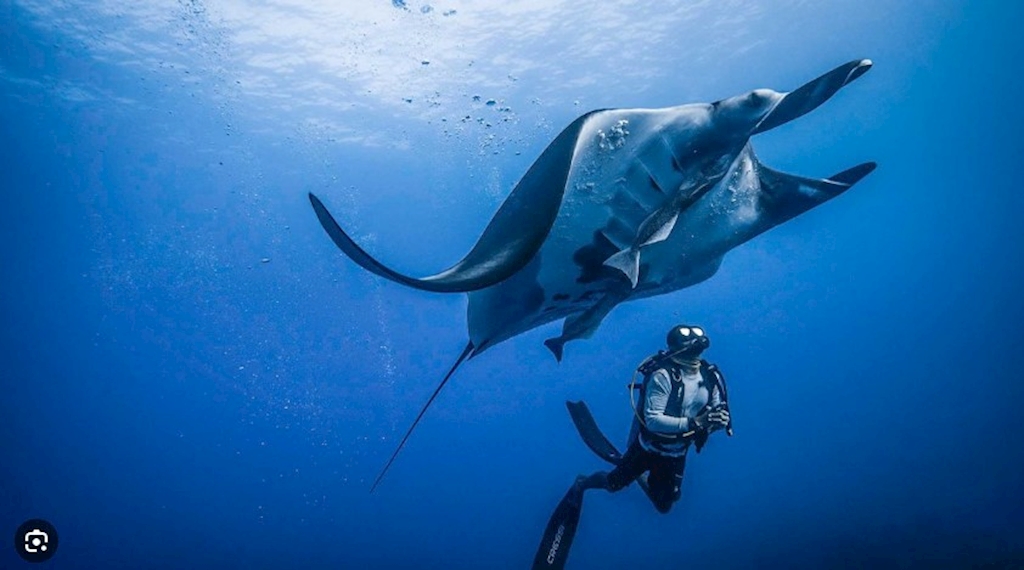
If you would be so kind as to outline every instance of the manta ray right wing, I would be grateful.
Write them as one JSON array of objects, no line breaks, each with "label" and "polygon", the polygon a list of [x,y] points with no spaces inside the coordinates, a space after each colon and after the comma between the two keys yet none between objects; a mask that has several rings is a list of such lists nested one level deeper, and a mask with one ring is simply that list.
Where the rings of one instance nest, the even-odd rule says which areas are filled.
[{"label": "manta ray right wing", "polygon": [[386,266],[371,256],[348,236],[317,197],[310,192],[309,198],[320,223],[337,247],[356,263],[374,274],[416,289],[435,292],[468,292],[486,288],[506,279],[524,267],[535,255],[546,239],[553,225],[561,205],[580,130],[593,111],[578,118],[559,134],[533,164],[494,216],[471,251],[460,261],[448,269],[429,277],[415,278],[400,273]]}]

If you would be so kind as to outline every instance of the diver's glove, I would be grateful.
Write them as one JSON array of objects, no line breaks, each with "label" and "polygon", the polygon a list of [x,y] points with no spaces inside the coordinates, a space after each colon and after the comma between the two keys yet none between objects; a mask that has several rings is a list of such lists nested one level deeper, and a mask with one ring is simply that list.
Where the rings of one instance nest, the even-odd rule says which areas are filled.
[{"label": "diver's glove", "polygon": [[719,405],[708,409],[695,417],[691,423],[691,427],[699,433],[708,433],[722,429],[728,426],[730,418],[728,407],[724,404]]}]

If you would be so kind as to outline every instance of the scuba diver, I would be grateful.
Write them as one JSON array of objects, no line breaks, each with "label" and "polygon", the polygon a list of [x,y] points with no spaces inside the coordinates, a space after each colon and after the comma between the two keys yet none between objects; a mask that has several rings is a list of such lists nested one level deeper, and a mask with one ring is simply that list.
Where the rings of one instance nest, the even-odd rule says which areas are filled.
[{"label": "scuba diver", "polygon": [[[677,325],[667,333],[667,349],[644,360],[637,369],[629,386],[634,416],[627,449],[624,455],[604,436],[584,402],[566,402],[570,415],[583,441],[594,453],[614,466],[613,470],[578,476],[552,515],[534,560],[533,569],[560,569],[564,567],[580,516],[584,491],[594,488],[617,492],[635,481],[660,513],[667,513],[679,498],[687,453],[692,444],[699,453],[711,433],[724,429],[731,437],[732,427],[724,378],[716,366],[699,357],[711,343],[701,326]],[[637,375],[642,375],[644,381],[637,383]]]}]

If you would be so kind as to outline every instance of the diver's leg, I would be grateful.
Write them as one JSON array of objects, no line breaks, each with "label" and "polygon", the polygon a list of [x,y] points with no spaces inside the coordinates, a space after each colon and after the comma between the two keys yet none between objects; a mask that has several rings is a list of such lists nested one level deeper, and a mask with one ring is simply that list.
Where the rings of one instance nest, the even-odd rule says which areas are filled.
[{"label": "diver's leg", "polygon": [[654,455],[643,449],[639,444],[634,442],[627,450],[621,461],[611,472],[603,471],[595,472],[589,475],[579,475],[572,488],[581,493],[586,490],[598,488],[607,490],[611,492],[616,492],[627,486],[649,469]]},{"label": "diver's leg", "polygon": [[642,474],[649,469],[653,455],[642,448],[635,439],[628,448],[619,464],[604,477],[602,488],[612,492],[616,492],[624,488],[637,479]]},{"label": "diver's leg", "polygon": [[649,475],[638,482],[654,506],[660,513],[665,514],[669,512],[672,506],[679,498],[681,494],[681,485],[685,469],[686,455],[678,457],[659,456],[652,464]]},{"label": "diver's leg", "polygon": [[598,471],[588,475],[580,475],[577,477],[574,485],[577,490],[582,491],[595,488],[606,489],[608,488],[608,477],[609,473],[606,471]]}]

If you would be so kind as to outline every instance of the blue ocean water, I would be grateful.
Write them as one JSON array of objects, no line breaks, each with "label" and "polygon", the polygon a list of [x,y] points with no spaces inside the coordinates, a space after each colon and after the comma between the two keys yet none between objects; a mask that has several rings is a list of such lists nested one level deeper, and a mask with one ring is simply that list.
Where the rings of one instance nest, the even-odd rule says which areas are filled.
[{"label": "blue ocean water", "polygon": [[[26,518],[45,518],[61,533],[51,568],[523,568],[529,564],[549,513],[575,475],[603,467],[576,437],[562,402],[585,398],[606,431],[622,443],[631,418],[625,384],[638,361],[661,346],[666,328],[680,321],[703,323],[714,342],[707,355],[728,375],[736,436],[718,438],[689,462],[681,500],[669,515],[658,515],[637,489],[589,495],[569,565],[573,568],[712,565],[717,568],[1001,567],[1024,564],[1024,391],[1021,379],[1022,195],[1018,187],[1024,82],[1020,78],[1022,8],[1013,3],[956,1],[772,3],[366,2],[357,7],[310,0],[140,2],[7,0],[0,4],[0,240],[3,244],[0,426],[0,530],[9,537]],[[736,249],[713,278],[685,291],[619,306],[590,340],[571,343],[559,365],[542,345],[557,323],[515,338],[466,364],[445,389],[376,493],[368,488],[404,431],[465,342],[465,296],[414,292],[367,273],[338,253],[316,221],[305,194],[316,191],[363,244],[401,270],[423,275],[447,266],[467,251],[509,190],[558,131],[588,109],[714,101],[762,86],[786,91],[846,61],[866,56],[876,67],[813,113],[753,139],[761,161],[785,172],[821,177],[872,159],[880,167],[852,191]],[[0,550],[0,568],[27,568],[8,542]]]}]

